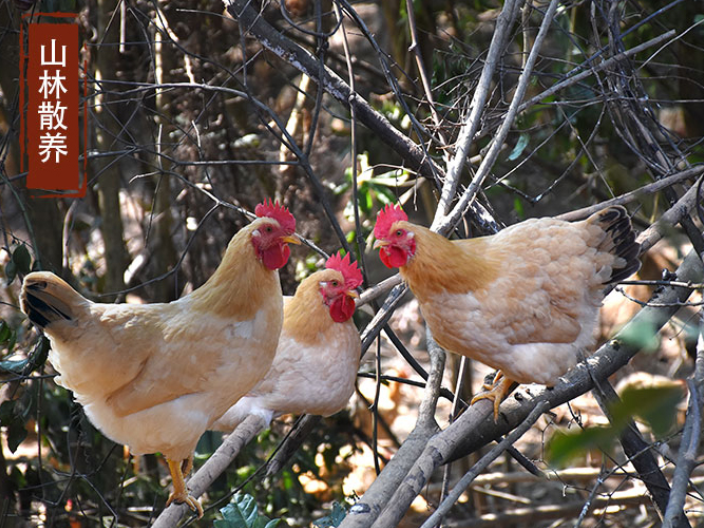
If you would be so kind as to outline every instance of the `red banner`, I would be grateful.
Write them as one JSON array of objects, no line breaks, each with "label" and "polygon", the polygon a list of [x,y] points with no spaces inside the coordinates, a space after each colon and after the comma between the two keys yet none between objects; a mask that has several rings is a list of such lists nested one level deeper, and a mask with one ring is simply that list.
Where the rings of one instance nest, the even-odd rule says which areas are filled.
[{"label": "red banner", "polygon": [[25,118],[25,137],[23,143],[28,162],[27,188],[63,191],[69,190],[80,191],[79,154],[80,150],[79,109],[79,98],[81,86],[79,82],[79,49],[78,26],[74,23],[30,23],[28,27],[27,67],[25,79],[28,103]]}]

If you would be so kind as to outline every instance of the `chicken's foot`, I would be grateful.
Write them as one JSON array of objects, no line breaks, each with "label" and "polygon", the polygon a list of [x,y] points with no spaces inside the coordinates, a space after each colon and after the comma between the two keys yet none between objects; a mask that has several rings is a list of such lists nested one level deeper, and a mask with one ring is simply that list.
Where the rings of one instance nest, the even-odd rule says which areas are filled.
[{"label": "chicken's foot", "polygon": [[485,384],[482,387],[488,392],[483,392],[473,397],[469,405],[471,405],[482,399],[489,399],[493,401],[494,413],[494,421],[498,422],[499,408],[501,402],[509,392],[510,389],[514,381],[504,376],[503,371],[498,370],[491,385]]},{"label": "chicken's foot", "polygon": [[203,509],[199,501],[188,493],[184,478],[183,467],[185,462],[186,468],[192,465],[192,457],[189,465],[189,459],[182,461],[175,461],[167,459],[172,481],[173,490],[168,499],[166,505],[170,505],[173,501],[186,503],[193,511],[197,513],[198,518],[203,517]]}]

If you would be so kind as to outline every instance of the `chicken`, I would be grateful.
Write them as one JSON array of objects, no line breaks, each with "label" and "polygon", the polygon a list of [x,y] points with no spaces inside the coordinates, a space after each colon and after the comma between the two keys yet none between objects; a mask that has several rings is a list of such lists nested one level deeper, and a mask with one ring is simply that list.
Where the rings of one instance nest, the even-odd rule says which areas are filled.
[{"label": "chicken", "polygon": [[362,284],[362,275],[356,264],[350,262],[349,254],[342,259],[338,253],[327,260],[325,270],[317,271],[300,283],[294,296],[285,298],[283,327],[275,359],[268,373],[247,396],[241,399],[213,424],[212,429],[229,433],[250,414],[262,416],[268,423],[275,416],[291,413],[304,413],[329,416],[343,409],[354,392],[357,372],[361,355],[361,343],[358,332],[351,318],[355,309],[356,288]]},{"label": "chicken", "polygon": [[378,215],[374,233],[382,262],[388,267],[397,268],[419,301],[422,313],[436,341],[449,351],[475,359],[499,371],[487,392],[474,397],[473,402],[486,397],[494,402],[494,419],[498,418],[499,405],[513,383],[539,383],[551,386],[574,365],[584,350],[593,346],[599,308],[605,294],[605,285],[623,280],[639,269],[639,251],[626,209],[619,207],[607,208],[580,222],[571,223],[550,218],[531,219],[507,228],[492,236],[451,241],[425,228],[409,223],[407,215],[398,207],[387,206]]},{"label": "chicken", "polygon": [[138,305],[93,303],[82,296],[56,275],[46,272],[29,273],[24,280],[21,295],[21,307],[31,321],[49,337],[52,345],[49,358],[59,375],[54,381],[73,392],[91,422],[114,442],[128,445],[133,454],[161,453],[166,457],[173,482],[173,490],[167,504],[173,501],[185,502],[202,517],[202,506],[189,494],[183,478],[192,465],[192,455],[201,434],[232,405],[264,377],[273,361],[283,321],[282,293],[277,269],[285,265],[291,252],[287,243],[301,243],[295,235],[295,220],[288,210],[270,201],[258,205],[255,210],[258,218],[232,238],[218,268],[204,285],[174,302]]}]

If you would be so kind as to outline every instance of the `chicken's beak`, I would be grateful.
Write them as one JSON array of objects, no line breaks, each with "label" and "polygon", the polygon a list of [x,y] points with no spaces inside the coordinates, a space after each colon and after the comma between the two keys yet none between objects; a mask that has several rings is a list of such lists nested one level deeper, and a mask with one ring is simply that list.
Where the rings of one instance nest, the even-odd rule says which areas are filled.
[{"label": "chicken's beak", "polygon": [[282,242],[289,243],[297,245],[301,245],[303,243],[298,235],[293,234],[281,238]]},{"label": "chicken's beak", "polygon": [[378,239],[374,242],[373,247],[373,249],[376,249],[390,245],[389,244],[389,242],[379,239]]},{"label": "chicken's beak", "polygon": [[356,290],[349,290],[345,292],[346,295],[354,299],[358,299],[360,296]]}]

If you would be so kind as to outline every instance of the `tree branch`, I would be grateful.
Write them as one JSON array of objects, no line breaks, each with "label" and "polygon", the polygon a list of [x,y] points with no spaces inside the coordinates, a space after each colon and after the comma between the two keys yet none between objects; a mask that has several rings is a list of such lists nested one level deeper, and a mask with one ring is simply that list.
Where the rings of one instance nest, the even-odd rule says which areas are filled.
[{"label": "tree branch", "polygon": [[450,205],[455,196],[460,176],[476,133],[481,123],[480,117],[484,111],[491,88],[493,75],[497,67],[500,57],[506,50],[506,40],[517,15],[519,0],[507,0],[504,5],[497,19],[496,26],[483,68],[469,108],[469,113],[460,130],[455,146],[455,153],[447,168],[447,172],[440,200],[431,229],[435,228],[443,220],[450,210]]},{"label": "tree branch", "polygon": [[420,406],[419,418],[414,428],[394,456],[381,473],[370,486],[363,497],[351,508],[339,528],[365,528],[371,526],[405,477],[411,467],[425,447],[428,441],[438,430],[438,426],[434,418],[435,411],[444,369],[445,353],[431,338],[427,344],[431,362],[430,374]]},{"label": "tree branch", "polygon": [[558,0],[551,0],[550,4],[544,18],[524,68],[519,78],[513,98],[500,127],[494,136],[480,165],[471,183],[463,193],[459,201],[450,214],[441,220],[436,219],[433,223],[434,230],[442,234],[447,234],[452,227],[456,224],[472,202],[479,191],[482,184],[495,162],[517,114],[521,103],[530,83],[534,65],[538,57],[542,44],[546,37],[548,29],[552,23],[558,4]]},{"label": "tree branch", "polygon": [[250,33],[267,49],[304,73],[323,86],[326,92],[347,107],[353,107],[359,121],[379,135],[381,140],[388,145],[404,159],[410,163],[413,169],[432,179],[435,170],[431,166],[432,161],[425,155],[420,147],[393,127],[385,117],[373,109],[363,98],[352,92],[347,84],[334,72],[327,67],[321,68],[319,60],[303,48],[284,36],[272,26],[252,7],[252,3],[246,0],[225,0],[225,6],[232,17],[239,21],[243,33]]},{"label": "tree branch", "polygon": [[[215,480],[225,471],[242,449],[247,444],[268,426],[265,420],[258,416],[250,415],[232,432],[204,464],[188,481],[188,487],[192,496],[197,498],[203,494]],[[191,511],[188,505],[173,503],[162,511],[153,524],[151,528],[174,528],[184,516]]]},{"label": "tree branch", "polygon": [[[517,441],[548,409],[549,405],[547,401],[540,401],[525,420],[496,446],[492,448],[490,452],[485,455],[463,476],[450,493],[433,514],[423,524],[420,528],[433,528],[439,524],[455,503],[474,480],[483,471],[497,458]],[[383,526],[384,521],[380,521]]]},{"label": "tree branch", "polygon": [[662,528],[673,528],[681,523],[681,518],[684,514],[684,507],[690,476],[697,463],[697,449],[700,441],[702,421],[702,409],[704,402],[704,397],[701,392],[704,384],[704,337],[700,331],[697,344],[697,356],[695,364],[695,371],[691,379],[687,380],[689,392],[689,400],[684,430],[675,468],[670,496],[665,512]]}]

